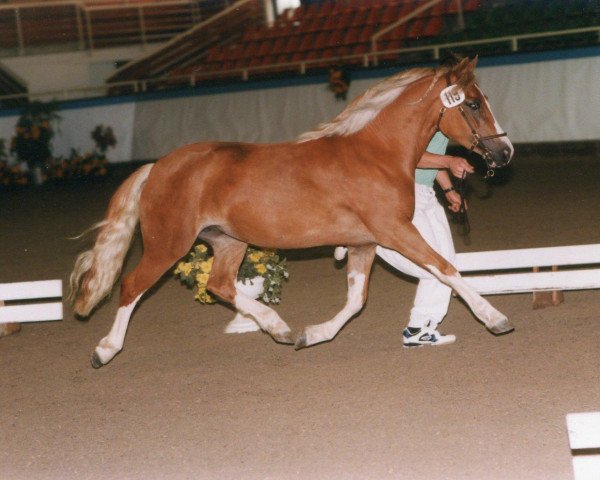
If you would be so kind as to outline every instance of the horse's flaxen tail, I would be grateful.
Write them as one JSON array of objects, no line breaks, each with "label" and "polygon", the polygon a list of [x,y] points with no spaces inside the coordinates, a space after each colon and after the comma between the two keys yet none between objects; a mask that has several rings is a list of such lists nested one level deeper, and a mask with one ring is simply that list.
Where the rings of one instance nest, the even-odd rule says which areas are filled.
[{"label": "horse's flaxen tail", "polygon": [[88,316],[93,308],[104,298],[109,294],[121,270],[125,256],[130,246],[134,231],[139,219],[139,204],[140,196],[153,164],[149,164],[142,167],[132,174],[118,189],[111,199],[105,219],[93,227],[100,229],[94,247],[78,256],[73,271],[70,276],[71,298],[74,304],[74,312],[80,316]]}]

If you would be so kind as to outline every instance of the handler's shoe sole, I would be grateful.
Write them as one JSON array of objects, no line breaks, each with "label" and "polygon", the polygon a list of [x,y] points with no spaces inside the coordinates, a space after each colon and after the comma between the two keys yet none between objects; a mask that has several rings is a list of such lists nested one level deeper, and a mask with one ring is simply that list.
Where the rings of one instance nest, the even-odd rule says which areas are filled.
[{"label": "handler's shoe sole", "polygon": [[456,342],[456,337],[453,335],[444,335],[434,329],[426,327],[424,328],[418,328],[406,327],[403,332],[403,346],[407,348],[425,346],[436,346],[450,344]]}]

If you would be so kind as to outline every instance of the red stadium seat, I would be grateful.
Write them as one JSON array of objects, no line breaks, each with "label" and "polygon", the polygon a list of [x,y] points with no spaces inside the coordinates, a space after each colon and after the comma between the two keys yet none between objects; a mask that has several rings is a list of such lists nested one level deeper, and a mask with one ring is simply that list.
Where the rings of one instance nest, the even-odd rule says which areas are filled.
[{"label": "red stadium seat", "polygon": [[359,42],[359,38],[362,29],[356,27],[350,29],[346,31],[343,41],[343,43],[347,45],[351,45]]},{"label": "red stadium seat", "polygon": [[290,37],[284,49],[284,53],[292,53],[298,51],[299,48],[302,40],[303,36],[299,34],[297,34]]},{"label": "red stadium seat", "polygon": [[426,26],[423,32],[423,36],[427,38],[435,37],[435,36],[439,35],[442,30],[443,26],[443,16],[436,16],[438,17],[433,17],[428,21]]},{"label": "red stadium seat", "polygon": [[411,22],[407,28],[406,34],[406,38],[411,39],[417,39],[423,36],[425,28],[425,24],[424,20],[419,18]]},{"label": "red stadium seat", "polygon": [[307,51],[312,49],[315,41],[316,35],[311,33],[308,33],[304,35],[303,36],[299,46],[297,50],[300,51]]}]

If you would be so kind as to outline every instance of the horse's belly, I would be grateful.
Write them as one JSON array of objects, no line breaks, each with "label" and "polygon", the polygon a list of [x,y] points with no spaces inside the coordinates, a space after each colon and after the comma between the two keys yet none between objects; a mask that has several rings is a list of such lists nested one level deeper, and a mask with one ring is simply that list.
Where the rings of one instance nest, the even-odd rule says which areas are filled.
[{"label": "horse's belly", "polygon": [[374,242],[369,234],[356,227],[352,228],[336,223],[275,222],[270,221],[268,226],[255,224],[231,225],[222,229],[224,232],[247,243],[265,248],[288,249],[307,248],[326,245],[356,245]]}]

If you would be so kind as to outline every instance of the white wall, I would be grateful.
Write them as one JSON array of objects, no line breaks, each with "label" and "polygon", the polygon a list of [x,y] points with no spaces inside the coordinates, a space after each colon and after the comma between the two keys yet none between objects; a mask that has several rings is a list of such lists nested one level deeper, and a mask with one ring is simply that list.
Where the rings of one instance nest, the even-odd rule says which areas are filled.
[{"label": "white wall", "polygon": [[82,152],[91,151],[95,145],[90,133],[99,125],[110,126],[115,134],[117,145],[113,148],[109,148],[107,155],[110,160],[114,162],[128,161],[135,158],[132,154],[132,139],[133,131],[132,126],[135,121],[135,104],[131,102],[107,106],[98,106],[68,110],[61,113],[62,119],[53,145],[55,156],[68,156],[71,148],[76,147]]},{"label": "white wall", "polygon": [[479,71],[480,84],[489,97],[496,116],[515,143],[564,141],[575,140],[600,140],[600,56],[573,59],[526,63],[517,65],[484,68]]},{"label": "white wall", "polygon": [[[73,108],[59,111],[61,119],[55,132],[55,137],[52,142],[53,152],[56,157],[67,157],[73,147],[83,153],[94,149],[94,142],[91,137],[91,132],[99,125],[110,126],[113,130],[118,143],[115,147],[109,149],[107,155],[112,162],[119,162],[128,161],[134,158],[132,154],[132,139],[135,110],[135,105],[132,101],[119,104],[93,106],[85,108]],[[17,114],[5,117],[0,117],[0,138],[5,140],[7,148],[10,144],[10,139],[15,135],[15,126],[18,119]]]},{"label": "white wall", "polygon": [[[85,151],[93,146],[90,134],[97,124],[111,125],[118,140],[117,149],[109,151],[110,161],[127,161],[133,159],[155,159],[182,145],[205,140],[260,142],[275,142],[289,140],[338,114],[347,104],[335,100],[325,83],[318,83],[180,97],[123,101],[107,99],[99,106],[83,108],[67,108],[59,112],[63,119],[53,146],[57,155],[67,155],[72,147]],[[497,119],[514,143],[528,143],[600,139],[600,81],[600,55],[588,57],[523,63],[499,66],[478,66],[479,83],[489,99]],[[0,117],[0,137],[8,141],[13,134],[17,116]],[[349,94],[350,99],[381,79],[353,80]]]}]

